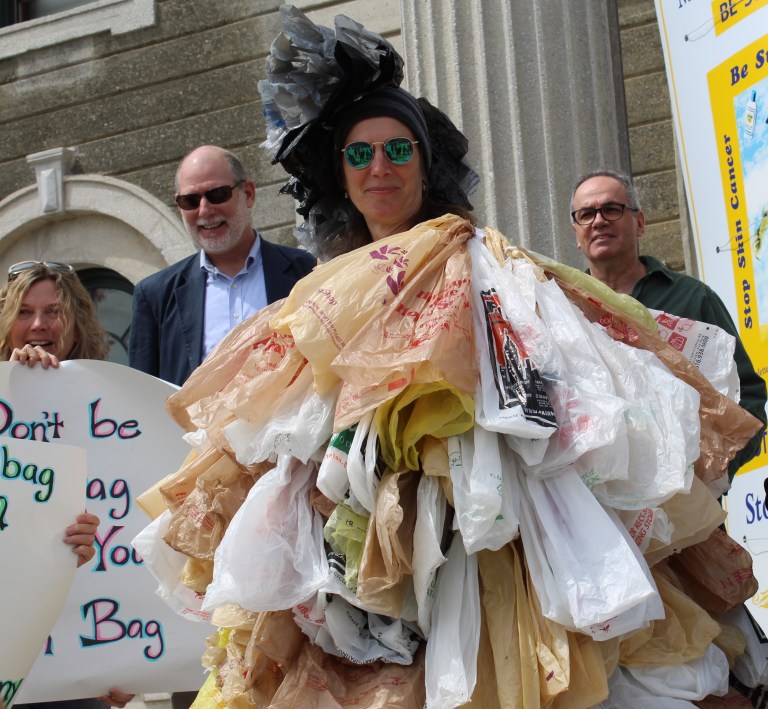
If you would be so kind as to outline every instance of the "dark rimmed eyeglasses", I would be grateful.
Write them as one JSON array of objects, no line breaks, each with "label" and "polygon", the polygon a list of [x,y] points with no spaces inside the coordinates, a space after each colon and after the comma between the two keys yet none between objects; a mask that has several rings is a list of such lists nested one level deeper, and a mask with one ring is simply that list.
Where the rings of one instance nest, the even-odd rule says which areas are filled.
[{"label": "dark rimmed eyeglasses", "polygon": [[577,224],[583,226],[591,225],[599,212],[605,221],[610,222],[617,221],[622,218],[626,209],[628,209],[632,212],[638,212],[639,208],[634,208],[625,204],[614,202],[609,202],[595,208],[584,208],[576,210],[571,213],[572,220]]},{"label": "dark rimmed eyeglasses", "polygon": [[362,169],[368,167],[373,160],[375,152],[375,146],[383,144],[385,157],[394,165],[404,165],[411,161],[414,155],[414,146],[420,141],[414,141],[404,137],[394,137],[386,141],[370,143],[361,141],[352,142],[341,150],[347,163],[354,169]]},{"label": "dark rimmed eyeglasses", "polygon": [[42,266],[51,271],[67,274],[75,274],[75,269],[71,265],[63,263],[43,261],[29,260],[16,263],[10,266],[8,270],[8,282],[12,281],[23,272],[34,269],[38,266]]},{"label": "dark rimmed eyeglasses", "polygon": [[196,193],[180,194],[176,195],[175,200],[180,209],[187,211],[197,209],[200,205],[203,196],[209,203],[218,205],[225,203],[231,199],[234,189],[243,184],[245,179],[237,181],[233,186],[224,185],[213,188],[203,193]]}]

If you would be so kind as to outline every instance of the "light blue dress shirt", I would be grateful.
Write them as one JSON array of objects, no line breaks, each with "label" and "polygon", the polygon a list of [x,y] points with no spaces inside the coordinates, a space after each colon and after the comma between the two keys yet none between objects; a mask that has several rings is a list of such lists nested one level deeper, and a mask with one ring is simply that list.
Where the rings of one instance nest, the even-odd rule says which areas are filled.
[{"label": "light blue dress shirt", "polygon": [[260,245],[261,239],[257,232],[256,238],[248,255],[244,266],[239,273],[231,277],[219,271],[211,262],[205,252],[201,250],[200,257],[201,268],[206,272],[206,289],[204,323],[204,356],[205,358],[230,330],[254,313],[266,306],[267,301]]}]

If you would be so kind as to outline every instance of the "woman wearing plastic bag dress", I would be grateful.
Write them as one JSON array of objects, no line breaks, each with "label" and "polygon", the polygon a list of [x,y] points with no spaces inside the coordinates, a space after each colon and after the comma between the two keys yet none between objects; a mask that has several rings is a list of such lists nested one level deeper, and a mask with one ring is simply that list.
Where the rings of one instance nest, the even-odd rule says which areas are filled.
[{"label": "woman wearing plastic bag dress", "polygon": [[[652,509],[630,509],[628,524],[599,504],[573,466],[579,457],[640,430],[639,422],[612,426],[609,438],[596,436],[582,403],[603,396],[616,416],[639,402],[624,402],[608,379],[598,386],[576,379],[560,356],[568,344],[537,313],[535,290],[524,270],[512,267],[505,240],[487,229],[489,286],[473,292],[479,237],[466,217],[476,176],[463,160],[467,142],[440,110],[400,89],[402,60],[385,40],[340,15],[333,30],[315,25],[293,8],[282,6],[283,33],[274,41],[266,81],[261,82],[271,155],[293,176],[282,190],[298,199],[303,222],[296,237],[326,263],[299,283],[284,303],[253,323],[248,360],[229,385],[203,388],[191,397],[195,374],[168,408],[220,456],[254,468],[238,511],[229,513],[182,471],[166,485],[166,499],[181,519],[186,494],[199,527],[219,530],[203,553],[190,540],[194,525],[165,539],[198,566],[198,587],[220,631],[203,660],[213,670],[195,706],[452,707],[591,707],[608,698],[608,679],[620,662],[622,636],[611,628],[645,629],[648,643],[669,643],[665,624],[682,627],[625,526],[668,518],[658,496]],[[475,405],[482,373],[476,359],[495,354],[491,373],[521,415],[495,416],[493,396],[483,396],[484,427],[477,428]],[[697,634],[695,650],[679,651],[680,662],[706,655],[717,632]],[[687,538],[702,543],[722,519],[709,515],[706,527],[689,530]],[[672,537],[658,532],[654,551],[660,560],[674,551]],[[691,461],[682,456],[676,490],[689,491]],[[628,332],[648,321],[619,311],[615,319]],[[579,595],[586,587],[598,596],[592,617]],[[592,553],[588,582],[570,577]],[[621,567],[599,584],[607,558]],[[566,428],[557,420],[548,392],[564,417],[572,416]],[[311,541],[307,544],[277,547],[277,539]],[[591,503],[582,516],[574,497]],[[590,300],[606,314],[614,304]],[[593,327],[580,311],[578,328]],[[590,540],[586,525],[601,532]]]}]

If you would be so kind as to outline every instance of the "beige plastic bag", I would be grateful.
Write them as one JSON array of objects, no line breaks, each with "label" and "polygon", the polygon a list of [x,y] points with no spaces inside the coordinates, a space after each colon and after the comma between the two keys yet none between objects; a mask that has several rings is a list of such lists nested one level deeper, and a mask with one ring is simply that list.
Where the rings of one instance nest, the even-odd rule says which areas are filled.
[{"label": "beige plastic bag", "polygon": [[623,640],[620,647],[620,665],[654,665],[677,664],[696,659],[704,655],[708,647],[720,633],[720,626],[710,615],[676,587],[663,572],[663,563],[651,570],[664,605],[665,619],[652,621],[650,627],[635,633]]},{"label": "beige plastic bag", "polygon": [[316,646],[305,643],[296,665],[288,672],[268,709],[380,709],[423,709],[425,703],[424,666],[424,651],[418,652],[411,665],[386,664],[380,661],[365,665],[347,664],[340,658],[325,654]]},{"label": "beige plastic bag", "polygon": [[485,550],[477,554],[481,585],[481,601],[488,628],[495,670],[499,701],[502,707],[512,709],[534,709],[540,706],[539,669],[534,624],[527,598],[527,592],[521,555],[517,544],[513,543],[493,552]]},{"label": "beige plastic bag", "polygon": [[388,310],[403,287],[427,264],[443,262],[464,241],[475,233],[470,223],[451,214],[417,225],[409,231],[391,236],[337,257],[317,268],[297,283],[272,322],[273,327],[280,332],[293,335],[297,346],[312,366],[317,390],[320,394],[327,393],[339,380],[329,367],[338,354],[366,324],[381,311]]},{"label": "beige plastic bag", "polygon": [[180,389],[168,398],[166,405],[168,411],[181,427],[188,431],[194,430],[195,426],[190,421],[187,407],[215,394],[231,383],[258,342],[267,338],[272,332],[269,322],[281,308],[283,301],[279,300],[267,306],[231,330],[219,343],[197,369],[193,372]]},{"label": "beige plastic bag", "polygon": [[345,346],[331,364],[332,371],[344,382],[338,401],[336,426],[342,428],[360,419],[363,414],[395,396],[407,386],[443,381],[464,394],[474,395],[478,374],[475,354],[473,319],[471,307],[471,261],[465,245],[455,240],[405,283],[388,308],[377,313]]},{"label": "beige plastic bag", "polygon": [[[661,506],[674,528],[670,542],[666,544],[655,538],[651,539],[644,555],[646,562],[651,566],[686,547],[702,542],[726,519],[726,513],[709,489],[697,478],[693,478],[690,494],[677,494]],[[696,514],[691,514],[691,510],[696,510]]]},{"label": "beige plastic bag", "polygon": [[387,469],[383,475],[377,491],[376,508],[370,519],[358,575],[356,595],[366,609],[395,618],[401,617],[409,586],[412,582],[413,531],[416,513],[416,498],[419,476],[410,472],[393,473]]},{"label": "beige plastic bag", "polygon": [[711,613],[723,613],[739,605],[756,594],[759,584],[753,573],[752,558],[748,551],[730,537],[721,528],[716,528],[706,540],[693,546],[689,546],[668,559],[668,564],[682,584],[687,594],[697,603]]}]

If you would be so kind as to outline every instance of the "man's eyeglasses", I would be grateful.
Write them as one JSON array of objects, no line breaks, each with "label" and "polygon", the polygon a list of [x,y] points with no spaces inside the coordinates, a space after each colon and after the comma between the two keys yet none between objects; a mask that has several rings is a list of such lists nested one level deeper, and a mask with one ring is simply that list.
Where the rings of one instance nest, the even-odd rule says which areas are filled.
[{"label": "man's eyeglasses", "polygon": [[572,220],[577,224],[584,226],[591,225],[599,212],[604,220],[610,222],[618,221],[624,214],[626,208],[633,212],[637,212],[640,210],[625,204],[613,202],[609,202],[595,208],[584,208],[576,210],[571,213]]},{"label": "man's eyeglasses", "polygon": [[75,274],[75,269],[70,265],[66,263],[29,260],[16,263],[10,266],[8,270],[8,282],[12,281],[25,271],[34,269],[38,266],[43,266],[51,271],[67,274]]},{"label": "man's eyeglasses", "polygon": [[352,142],[341,150],[347,163],[354,169],[362,169],[368,167],[374,159],[375,146],[383,144],[385,157],[394,165],[404,165],[412,160],[414,153],[414,145],[419,143],[404,137],[394,137],[386,141],[370,143],[361,141]]},{"label": "man's eyeglasses", "polygon": [[233,194],[233,190],[245,182],[245,180],[240,180],[230,187],[226,185],[213,188],[203,193],[192,193],[176,195],[175,200],[180,209],[187,211],[197,209],[200,205],[203,196],[210,204],[223,204],[230,200]]}]

